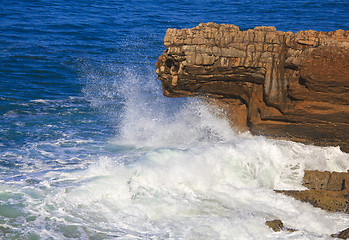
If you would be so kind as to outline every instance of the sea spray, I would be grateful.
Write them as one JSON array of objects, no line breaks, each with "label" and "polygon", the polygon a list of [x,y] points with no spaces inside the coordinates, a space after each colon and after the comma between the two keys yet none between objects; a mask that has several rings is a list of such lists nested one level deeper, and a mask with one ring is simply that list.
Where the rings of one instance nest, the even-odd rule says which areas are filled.
[{"label": "sea spray", "polygon": [[[234,232],[234,217],[240,220],[247,218],[247,222],[242,223],[245,232],[239,234],[241,239],[254,236],[253,229],[263,229],[266,238],[270,233],[263,228],[264,220],[273,217],[282,218],[285,222],[307,232],[302,234],[314,237],[318,234],[327,234],[345,226],[341,225],[331,228],[323,229],[327,222],[323,220],[314,224],[321,226],[307,228],[309,219],[305,218],[301,223],[291,219],[298,218],[300,213],[298,207],[312,215],[319,211],[330,219],[334,216],[294,200],[274,193],[272,189],[305,189],[301,184],[304,170],[311,169],[343,171],[349,167],[347,163],[348,155],[333,147],[323,148],[285,141],[270,140],[263,137],[254,137],[248,134],[240,135],[233,131],[226,120],[212,114],[211,107],[195,99],[186,99],[169,112],[169,102],[160,97],[149,98],[149,94],[154,88],[158,90],[158,86],[151,78],[147,78],[147,84],[143,84],[144,78],[128,70],[118,94],[124,97],[124,110],[120,124],[120,134],[110,144],[134,146],[133,154],[121,158],[128,161],[123,163],[117,160],[102,159],[103,168],[115,171],[110,177],[119,176],[115,188],[122,192],[108,189],[105,194],[117,196],[113,204],[124,218],[132,217],[132,227],[138,221],[142,222],[138,235],[145,225],[154,230],[159,228],[159,221],[171,229],[167,234],[175,238],[197,236],[208,238],[213,236],[224,239]],[[203,231],[197,223],[203,217],[208,223],[212,217],[213,223],[207,225],[201,222]],[[252,218],[256,225],[252,229],[247,229]],[[135,86],[140,83],[143,87],[141,90]],[[186,232],[179,231],[190,225]],[[104,167],[107,161],[110,167]],[[91,169],[98,169],[98,164]],[[121,207],[116,205],[122,201]],[[213,225],[217,224],[225,230]],[[120,162],[116,165],[113,161]],[[301,236],[296,234],[295,238]]]},{"label": "sea spray", "polygon": [[213,141],[232,139],[235,135],[226,119],[215,117],[212,108],[204,104],[198,99],[190,99],[186,98],[178,99],[167,99],[163,97],[160,82],[156,80],[152,70],[141,76],[131,69],[125,69],[125,73],[118,86],[118,96],[123,97],[123,110],[119,128],[121,133],[115,139],[115,141],[140,147],[145,146],[151,147],[160,146],[170,147],[172,143],[174,146],[185,145],[192,142],[202,141],[209,138]]},{"label": "sea spray", "polygon": [[[208,239],[213,236],[217,239],[229,239],[234,236],[238,239],[253,239],[259,237],[272,240],[275,236],[263,225],[266,220],[280,218],[288,226],[299,229],[299,233],[279,233],[281,239],[297,239],[302,236],[306,239],[323,239],[328,234],[344,229],[349,220],[345,214],[326,212],[282,195],[274,193],[273,188],[280,183],[296,188],[301,186],[299,178],[287,178],[287,176],[278,176],[281,172],[288,171],[287,165],[277,165],[268,158],[261,159],[246,152],[244,157],[235,155],[243,150],[229,141],[212,145],[202,144],[183,149],[166,148],[144,149],[134,149],[131,162],[124,163],[116,156],[99,158],[85,170],[64,173],[52,172],[45,174],[43,184],[44,193],[41,205],[28,205],[34,211],[39,211],[41,216],[46,216],[45,221],[37,224],[47,224],[75,225],[83,231],[99,232],[104,237],[119,237],[127,239],[140,238],[194,239],[198,237]],[[277,143],[272,142],[268,144],[268,140],[260,138],[258,139],[248,139],[249,144],[265,145],[254,153],[263,157],[269,149],[277,150]],[[294,164],[293,160],[286,157],[283,161]],[[301,169],[294,170],[300,174]],[[327,159],[323,159],[324,165]],[[278,178],[278,182],[272,181]]]},{"label": "sea spray", "polygon": [[[231,129],[228,121],[215,112],[213,108],[198,99],[167,99],[161,96],[159,83],[151,72],[142,75],[128,68],[115,71],[107,81],[100,81],[100,72],[93,70],[88,72],[84,90],[85,98],[91,105],[97,115],[104,114],[105,123],[116,127],[117,133],[102,143],[94,138],[82,139],[73,131],[66,131],[53,140],[47,139],[26,145],[16,154],[23,155],[26,150],[36,154],[36,158],[27,161],[28,167],[22,166],[21,174],[3,179],[1,188],[2,214],[2,221],[5,235],[12,239],[21,236],[28,238],[118,239],[188,239],[322,239],[347,227],[349,219],[344,213],[327,213],[310,205],[276,193],[273,189],[303,189],[302,180],[304,169],[310,169],[344,171],[348,168],[349,156],[334,147],[323,148],[285,141],[273,140],[247,134],[238,134]],[[300,230],[293,233],[286,232],[274,233],[264,225],[265,221],[280,218],[285,225]],[[30,104],[52,105],[57,103],[38,99]],[[121,111],[115,115],[112,110]],[[74,103],[77,99],[69,99]]]},{"label": "sea spray", "polygon": [[[231,130],[226,120],[215,116],[210,108],[198,100],[187,99],[174,112],[162,112],[166,104],[162,98],[148,100],[144,95],[146,89],[131,88],[140,80],[140,76],[133,74],[127,74],[128,78],[124,79],[127,93],[123,95],[125,107],[120,124],[120,134],[109,144],[130,145],[135,147],[132,155],[128,152],[126,164],[114,159],[104,158],[96,165],[91,165],[90,172],[94,172],[102,165],[102,169],[108,169],[108,181],[104,183],[103,195],[98,189],[97,199],[113,198],[108,205],[114,209],[122,219],[130,219],[122,223],[127,225],[126,229],[133,229],[138,237],[145,237],[144,228],[153,236],[175,238],[207,238],[229,239],[232,234],[238,239],[247,239],[262,235],[266,239],[272,236],[263,224],[266,219],[277,217],[282,219],[286,223],[299,229],[299,233],[285,233],[284,238],[323,238],[324,234],[328,234],[344,227],[348,220],[345,216],[338,214],[329,214],[287,197],[274,193],[272,189],[303,189],[301,183],[304,169],[311,169],[343,171],[348,168],[348,155],[343,153],[337,148],[323,148],[284,141],[269,140],[263,137],[253,137],[249,135],[238,135]],[[334,218],[344,219],[340,225],[325,228]],[[299,219],[303,212],[309,217]],[[321,222],[317,218],[318,214],[322,216]],[[93,188],[88,191],[91,197]],[[94,199],[89,205],[99,200]],[[148,82],[148,86],[155,87]],[[307,222],[312,221],[313,225]]]}]

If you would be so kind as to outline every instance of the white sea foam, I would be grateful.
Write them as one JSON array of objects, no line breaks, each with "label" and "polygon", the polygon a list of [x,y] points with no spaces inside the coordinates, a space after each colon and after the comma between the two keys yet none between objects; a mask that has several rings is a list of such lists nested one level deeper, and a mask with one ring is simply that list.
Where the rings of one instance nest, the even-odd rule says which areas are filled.
[{"label": "white sea foam", "polygon": [[51,101],[52,100],[44,99],[32,99],[34,100],[30,100],[30,102],[39,103],[45,104],[49,104]]},{"label": "white sea foam", "polygon": [[[172,101],[157,95],[152,97],[148,94],[152,89],[161,90],[153,79],[144,80],[132,72],[125,75],[124,83],[119,85],[119,97],[123,98],[124,109],[122,119],[118,122],[119,134],[96,154],[92,154],[77,167],[68,168],[50,168],[41,162],[34,165],[44,171],[32,173],[30,181],[13,182],[13,186],[5,186],[0,190],[14,199],[11,203],[26,202],[21,218],[16,218],[16,226],[28,235],[34,233],[42,238],[113,239],[330,239],[329,235],[349,227],[349,216],[341,213],[329,213],[281,194],[274,193],[273,189],[304,189],[301,183],[305,169],[344,171],[349,168],[349,156],[335,147],[324,148],[285,141],[280,141],[236,133],[231,129],[226,119],[220,117],[208,106],[195,99],[184,99],[169,108]],[[275,233],[264,224],[266,220],[281,219],[287,227],[300,230],[292,233],[286,231]],[[81,143],[77,140],[71,145],[63,138],[47,145],[59,147],[67,144],[74,149]],[[52,153],[43,147],[41,155]],[[66,149],[53,151],[64,155]],[[139,87],[138,82],[143,83],[143,89]]]},{"label": "white sea foam", "polygon": [[[32,211],[39,211],[41,216],[48,216],[46,220],[38,220],[36,224],[42,225],[50,219],[50,224],[75,225],[82,226],[91,231],[100,231],[106,236],[119,236],[123,239],[151,238],[156,239],[233,239],[269,239],[325,239],[329,234],[337,232],[347,227],[349,220],[348,215],[337,213],[327,213],[310,205],[276,193],[272,190],[278,186],[284,186],[297,189],[301,188],[301,175],[306,161],[296,161],[289,156],[302,155],[302,152],[294,153],[293,143],[284,142],[280,147],[276,142],[261,138],[243,139],[237,145],[230,141],[213,144],[203,144],[184,149],[160,148],[149,150],[135,150],[129,157],[134,158],[130,163],[124,164],[121,157],[101,157],[85,170],[69,172],[50,172],[45,175],[46,180],[41,182],[43,202],[39,205],[31,204]],[[264,225],[265,220],[280,219],[289,227],[300,229],[295,233],[284,232],[275,234]],[[324,157],[316,161],[325,168],[331,168]],[[252,153],[246,144],[257,146]],[[316,152],[318,149],[309,150],[307,146],[298,146],[305,150]],[[327,148],[323,152],[330,153],[335,149]]]},{"label": "white sea foam", "polygon": [[[116,143],[133,145],[139,147],[168,147],[172,146],[177,147],[183,147],[195,142],[210,141],[212,142],[232,139],[236,137],[227,120],[226,119],[215,116],[213,109],[205,105],[198,99],[181,99],[177,100],[171,99],[164,99],[162,95],[153,96],[149,94],[154,92],[161,93],[162,91],[158,83],[151,79],[142,79],[129,70],[125,76],[124,84],[120,86],[119,93],[124,99],[124,110],[122,115],[122,119],[119,125],[120,133],[115,140]],[[178,109],[176,105],[182,106]]]}]

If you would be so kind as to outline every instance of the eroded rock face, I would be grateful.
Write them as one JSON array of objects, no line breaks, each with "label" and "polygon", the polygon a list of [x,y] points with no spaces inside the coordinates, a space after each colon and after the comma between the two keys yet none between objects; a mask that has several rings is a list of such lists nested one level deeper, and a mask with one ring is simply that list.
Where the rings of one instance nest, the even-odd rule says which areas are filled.
[{"label": "eroded rock face", "polygon": [[303,185],[309,189],[309,190],[300,191],[278,190],[276,192],[291,196],[298,200],[309,203],[316,207],[322,208],[324,210],[331,212],[342,212],[349,213],[349,172],[337,172],[319,171],[313,170],[311,171],[305,171],[303,179]]},{"label": "eroded rock face", "polygon": [[332,172],[326,171],[308,170],[310,171],[305,171],[303,179],[303,185],[308,188],[311,189],[322,189],[332,191],[346,191],[349,195],[349,172]]},{"label": "eroded rock face", "polygon": [[340,146],[343,151],[349,152],[349,31],[338,30],[333,32],[301,31],[296,33],[276,31],[275,27],[258,27],[242,32],[237,26],[211,23],[206,23],[191,29],[168,29],[165,36],[164,42],[166,49],[156,63],[158,78],[162,81],[164,94],[169,97],[196,96],[204,96],[212,99],[226,111],[228,116],[232,121],[232,125],[242,131],[248,130],[255,134],[265,135],[325,146]]}]

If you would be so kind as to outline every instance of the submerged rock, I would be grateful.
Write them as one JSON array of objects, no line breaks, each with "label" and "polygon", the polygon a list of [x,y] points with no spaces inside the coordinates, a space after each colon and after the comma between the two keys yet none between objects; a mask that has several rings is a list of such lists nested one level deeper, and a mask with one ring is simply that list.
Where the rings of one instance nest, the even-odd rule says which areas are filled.
[{"label": "submerged rock", "polygon": [[191,29],[168,29],[164,39],[166,49],[156,63],[158,77],[162,82],[164,95],[171,97],[194,96],[204,96],[212,100],[226,111],[228,117],[236,128],[241,131],[249,131],[253,133],[324,146],[340,146],[343,151],[349,152],[349,31],[338,30],[333,32],[300,31],[295,33],[278,31],[273,27],[258,27],[244,31],[233,25],[206,23]]}]

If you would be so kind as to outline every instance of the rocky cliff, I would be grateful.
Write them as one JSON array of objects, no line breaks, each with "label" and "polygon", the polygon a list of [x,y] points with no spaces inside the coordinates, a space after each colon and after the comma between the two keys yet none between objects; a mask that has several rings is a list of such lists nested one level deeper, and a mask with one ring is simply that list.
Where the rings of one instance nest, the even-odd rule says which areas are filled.
[{"label": "rocky cliff", "polygon": [[203,96],[210,99],[225,110],[234,127],[241,131],[250,131],[254,134],[271,136],[324,146],[340,146],[343,151],[349,152],[349,31],[338,30],[333,32],[300,31],[295,33],[278,31],[273,27],[258,27],[245,31],[241,31],[238,26],[212,23],[206,23],[191,29],[168,29],[164,39],[165,50],[156,63],[158,78],[162,81],[164,95],[171,97],[194,96]]}]

